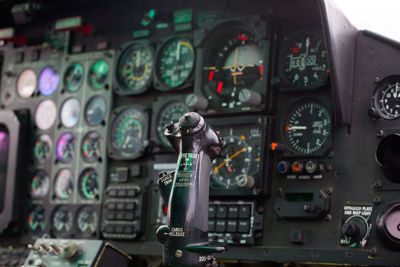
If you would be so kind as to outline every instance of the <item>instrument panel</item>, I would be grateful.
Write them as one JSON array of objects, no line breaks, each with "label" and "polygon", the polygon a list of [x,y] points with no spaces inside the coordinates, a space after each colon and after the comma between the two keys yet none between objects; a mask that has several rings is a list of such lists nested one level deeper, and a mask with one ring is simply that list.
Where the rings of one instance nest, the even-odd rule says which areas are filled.
[{"label": "instrument panel", "polygon": [[[25,173],[20,179],[21,210],[16,212],[20,224],[11,230],[23,244],[45,236],[56,238],[100,239],[112,242],[128,253],[143,258],[161,255],[161,247],[153,232],[166,221],[167,209],[156,186],[156,181],[176,168],[176,155],[164,133],[166,125],[177,120],[187,112],[196,111],[221,135],[224,145],[222,156],[211,163],[210,182],[209,241],[229,244],[231,250],[220,257],[235,261],[326,262],[372,265],[395,262],[399,236],[395,226],[398,221],[398,153],[394,148],[400,144],[397,126],[399,114],[400,80],[393,63],[383,66],[375,53],[380,48],[392,51],[375,38],[361,35],[354,61],[355,67],[352,88],[339,88],[336,80],[339,68],[321,5],[318,1],[270,1],[266,3],[251,1],[251,10],[237,0],[222,4],[174,1],[169,4],[153,1],[139,4],[103,3],[99,6],[117,10],[112,21],[105,21],[96,8],[92,11],[82,9],[81,17],[96,30],[87,35],[76,29],[43,31],[44,25],[34,24],[21,27],[21,33],[29,36],[34,33],[36,38],[22,47],[7,41],[0,49],[1,88],[0,93],[0,110],[30,113],[28,143],[24,148]],[[353,121],[344,123],[340,94],[346,95],[351,104]],[[53,4],[55,16],[72,13],[79,1],[69,4]],[[377,71],[365,60],[365,53],[374,58]],[[51,43],[57,38],[65,44]],[[360,77],[370,77],[368,84]],[[378,55],[388,60],[390,55]],[[36,41],[42,37],[44,45]]]}]

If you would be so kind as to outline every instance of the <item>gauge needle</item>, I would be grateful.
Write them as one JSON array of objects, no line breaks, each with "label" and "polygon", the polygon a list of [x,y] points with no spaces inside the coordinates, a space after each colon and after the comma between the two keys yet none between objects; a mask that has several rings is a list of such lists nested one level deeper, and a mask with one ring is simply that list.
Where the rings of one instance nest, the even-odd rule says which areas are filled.
[{"label": "gauge needle", "polygon": [[237,64],[238,52],[239,48],[238,46],[235,50],[234,61],[233,80],[234,85],[236,85],[236,73],[235,73],[237,68]]},{"label": "gauge needle", "polygon": [[287,130],[307,130],[307,126],[290,126],[292,127],[289,126],[288,125]]},{"label": "gauge needle", "polygon": [[[226,159],[220,164],[216,167],[215,166],[214,172],[218,173],[220,168],[224,166],[224,165],[228,163],[227,162],[231,160],[247,149],[247,147],[245,147],[235,153],[231,156],[227,159],[229,160]],[[229,169],[228,170],[229,172]]]},{"label": "gauge needle", "polygon": [[141,54],[138,50],[136,53],[136,63],[135,61],[136,64],[137,69],[140,65],[141,58]]},{"label": "gauge needle", "polygon": [[178,42],[176,54],[176,60],[179,61],[180,57],[181,42]]},{"label": "gauge needle", "polygon": [[131,137],[129,134],[128,136],[125,140],[125,142],[124,142],[122,147],[125,149],[131,138]]}]

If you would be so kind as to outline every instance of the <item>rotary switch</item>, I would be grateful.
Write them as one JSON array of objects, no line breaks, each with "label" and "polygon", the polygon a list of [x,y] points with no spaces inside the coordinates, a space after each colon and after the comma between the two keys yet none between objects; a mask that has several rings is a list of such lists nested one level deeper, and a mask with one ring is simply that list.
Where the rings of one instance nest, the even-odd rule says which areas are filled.
[{"label": "rotary switch", "polygon": [[363,240],[366,236],[368,232],[368,226],[364,218],[358,217],[351,217],[343,224],[342,229],[342,234],[347,237],[351,238],[352,242],[357,242]]}]

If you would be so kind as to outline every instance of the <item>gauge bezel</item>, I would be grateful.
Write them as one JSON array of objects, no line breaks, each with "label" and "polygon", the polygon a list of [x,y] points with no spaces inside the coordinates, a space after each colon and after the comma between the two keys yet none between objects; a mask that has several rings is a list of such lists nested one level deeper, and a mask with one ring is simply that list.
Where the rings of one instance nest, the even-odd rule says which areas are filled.
[{"label": "gauge bezel", "polygon": [[[72,199],[74,194],[75,180],[74,174],[70,168],[59,168],[55,173],[53,180],[51,184],[52,193],[53,195],[53,199],[58,201],[63,202],[68,201]],[[72,191],[68,197],[66,198],[61,198],[57,196],[56,191],[56,186],[58,183],[59,178],[62,171],[68,171],[71,176],[68,178],[72,178],[68,180],[72,182]]]},{"label": "gauge bezel", "polygon": [[[197,48],[197,58],[203,60],[198,60],[196,64],[196,79],[194,92],[206,98],[209,103],[209,109],[213,113],[218,113],[256,112],[266,110],[266,100],[271,93],[270,90],[264,90],[267,88],[269,71],[271,39],[270,23],[257,16],[250,16],[239,19],[229,19],[208,24],[203,27],[211,29],[205,33],[200,33],[200,39],[197,35],[194,42]],[[262,54],[263,66],[262,79],[254,81],[251,87],[247,88],[260,94],[263,100],[261,104],[257,106],[242,104],[238,105],[240,102],[238,98],[240,90],[245,88],[239,88],[236,96],[235,105],[232,105],[230,101],[221,100],[212,89],[205,90],[206,86],[208,87],[208,81],[203,71],[205,65],[209,65],[208,60],[211,55],[207,56],[211,48],[216,42],[222,38],[220,35],[229,31],[235,33],[237,30],[251,33],[258,42],[262,44]]]},{"label": "gauge bezel", "polygon": [[[38,134],[35,140],[35,144],[33,147],[33,155],[35,162],[39,163],[37,164],[42,164],[48,161],[52,155],[53,151],[53,142],[51,137],[47,134]],[[41,141],[49,144],[49,153],[47,158],[43,159],[38,159],[35,154],[36,143]]]},{"label": "gauge bezel", "polygon": [[[65,237],[70,236],[74,229],[74,220],[75,222],[74,213],[71,209],[70,206],[64,205],[58,205],[56,206],[55,206],[51,213],[50,223],[50,227],[53,234],[57,237]],[[69,231],[65,231],[64,229],[61,231],[59,231],[55,228],[54,223],[54,218],[57,211],[58,211],[61,210],[70,214],[72,223],[70,228]]]},{"label": "gauge bezel", "polygon": [[[289,33],[282,38],[280,44],[279,58],[278,67],[278,74],[281,78],[279,81],[279,90],[283,92],[304,91],[312,91],[321,89],[325,88],[330,85],[330,77],[331,65],[330,67],[328,52],[325,39],[322,30],[318,29],[306,29],[308,30],[303,30]],[[301,38],[308,34],[320,37],[323,42],[327,55],[327,68],[329,71],[326,79],[324,83],[316,87],[310,88],[305,88],[299,87],[288,80],[284,71],[285,60],[284,59],[289,46],[293,43],[296,39]]]},{"label": "gauge bezel", "polygon": [[31,205],[27,210],[27,214],[26,217],[28,220],[30,216],[34,210],[40,210],[43,212],[44,216],[44,220],[45,228],[41,230],[37,231],[33,231],[30,227],[29,224],[29,220],[26,221],[26,226],[30,233],[36,235],[40,233],[46,232],[49,226],[48,225],[48,218],[46,214],[46,210],[43,205],[37,204],[33,204],[35,205]]},{"label": "gauge bezel", "polygon": [[[54,125],[57,119],[58,111],[57,112],[57,107],[55,103],[52,99],[45,99],[37,104],[35,111],[35,126],[39,129],[43,131],[45,131],[51,129]],[[38,111],[41,106],[42,108],[42,104],[44,103],[50,103],[52,104],[52,108],[54,108],[54,111],[52,112],[45,112],[48,114],[53,114],[54,117],[50,126],[45,128],[43,128],[39,127],[38,122],[39,119],[43,119],[40,117],[38,117]],[[39,114],[42,115],[44,114]]]},{"label": "gauge bezel", "polygon": [[[57,142],[55,148],[56,153],[55,154],[56,157],[58,162],[65,164],[68,164],[75,160],[77,156],[77,143],[78,141],[74,132],[62,132],[58,137]],[[59,160],[58,153],[58,146],[60,138],[65,135],[66,134],[72,135],[72,136],[74,139],[74,156],[71,160],[67,161],[60,159]]]},{"label": "gauge bezel", "polygon": [[[84,83],[85,77],[85,68],[83,64],[77,61],[75,61],[71,63],[65,68],[63,75],[63,84],[67,92],[68,91],[70,93],[75,93],[79,91],[82,87]],[[76,90],[71,90],[67,84],[66,75],[67,71],[74,65],[79,65],[82,69],[82,74],[81,78],[79,82],[79,84]]]},{"label": "gauge bezel", "polygon": [[[89,205],[84,205],[79,208],[76,213],[75,220],[76,228],[80,236],[87,237],[95,237],[99,231],[99,227],[101,219],[100,215],[97,209],[96,208]],[[84,212],[96,213],[97,216],[96,227],[95,231],[92,233],[83,232],[79,227],[79,217],[83,211]]]},{"label": "gauge bezel", "polygon": [[[124,105],[126,106],[121,106],[112,111],[111,117],[110,119],[111,123],[109,124],[107,148],[109,157],[114,159],[121,160],[130,160],[138,158],[142,156],[146,149],[149,143],[148,137],[149,133],[149,117],[148,108],[144,106],[140,105]],[[135,153],[131,154],[122,153],[116,150],[112,143],[112,133],[115,120],[127,109],[135,109],[143,114],[143,118],[144,126],[142,146]]]},{"label": "gauge bezel", "polygon": [[[153,76],[155,65],[155,55],[153,47],[148,40],[144,40],[140,41],[129,42],[124,44],[119,48],[120,52],[116,61],[114,72],[116,84],[113,88],[114,92],[119,95],[123,96],[130,95],[137,95],[146,92],[149,88],[153,81]],[[152,63],[151,69],[150,71],[149,78],[143,86],[133,91],[132,88],[128,87],[120,76],[120,71],[119,73],[121,63],[129,53],[135,46],[143,46],[149,49],[151,57]]]},{"label": "gauge bezel", "polygon": [[[157,45],[155,60],[154,65],[153,78],[153,82],[154,88],[160,91],[172,91],[181,90],[185,89],[189,87],[193,84],[193,78],[196,66],[196,50],[193,44],[192,37],[185,35],[175,35],[167,38],[162,41],[160,41],[158,47]],[[161,53],[165,51],[166,46],[176,40],[181,40],[185,41],[190,44],[193,50],[193,65],[189,74],[187,78],[183,82],[176,86],[172,86],[166,83],[161,76],[160,68],[161,58],[162,54]]]},{"label": "gauge bezel", "polygon": [[[105,58],[101,58],[101,57],[99,58],[94,59],[96,60],[91,61],[87,72],[87,83],[93,92],[94,91],[99,91],[103,90],[107,87],[108,81],[112,71],[112,66],[109,61]],[[92,69],[94,66],[96,64],[101,61],[102,61],[106,63],[109,69],[106,75],[105,80],[105,81],[102,87],[98,88],[97,88],[93,85],[91,77],[92,71]]]},{"label": "gauge bezel", "polygon": [[[100,132],[94,130],[86,133],[85,134],[82,138],[81,141],[80,152],[81,150],[81,155],[85,162],[92,163],[101,160],[104,149],[104,140],[100,133]],[[98,157],[91,159],[84,155],[84,141],[92,134],[96,134],[97,136],[95,137],[99,137],[99,140],[101,144],[101,153]]]},{"label": "gauge bezel", "polygon": [[[105,121],[108,109],[107,102],[103,95],[92,95],[86,103],[85,106],[84,112],[84,116],[86,123],[90,126],[97,126],[101,124],[105,124]],[[96,98],[102,99],[104,102],[105,106],[104,113],[103,113],[101,121],[98,123],[90,123],[88,119],[87,113],[89,105],[94,99],[98,99]]]},{"label": "gauge bezel", "polygon": [[[80,197],[86,201],[99,201],[101,193],[99,192],[101,191],[100,184],[100,177],[98,173],[95,168],[89,167],[82,170],[79,175],[78,184],[78,189]],[[94,172],[96,174],[97,178],[97,186],[98,191],[97,195],[94,196],[94,198],[90,198],[86,197],[83,191],[83,179],[84,175],[86,172],[90,172],[90,173]]]},{"label": "gauge bezel", "polygon": [[[293,158],[307,158],[322,157],[326,155],[332,148],[333,140],[334,132],[333,134],[334,126],[334,120],[332,107],[320,99],[312,97],[302,98],[297,100],[290,104],[285,110],[283,114],[283,118],[280,125],[279,132],[282,137],[282,141],[287,148],[282,153],[282,157]],[[322,147],[316,151],[309,154],[303,154],[293,150],[287,142],[286,137],[285,129],[289,115],[293,114],[296,109],[300,106],[304,104],[310,103],[311,102],[321,105],[328,113],[330,118],[330,133]]]},{"label": "gauge bezel", "polygon": [[[30,195],[32,199],[43,199],[48,195],[51,190],[51,184],[50,177],[45,169],[38,169],[34,174],[32,177],[30,185]],[[40,195],[40,196],[33,195],[32,190],[32,186],[33,178],[39,175],[40,174],[44,174],[45,180],[47,180],[48,184],[47,185],[46,191],[44,195]]]},{"label": "gauge bezel", "polygon": [[376,111],[380,118],[387,120],[395,120],[400,118],[400,114],[397,116],[389,116],[388,114],[384,114],[381,110],[381,108],[379,102],[380,98],[379,96],[392,80],[396,80],[400,82],[400,75],[390,75],[379,81],[376,87],[375,87],[373,95],[371,99],[371,105]]},{"label": "gauge bezel", "polygon": [[[74,97],[70,97],[66,99],[65,99],[60,108],[59,115],[62,126],[66,128],[72,128],[78,125],[79,124],[81,109],[81,104],[78,98]],[[65,106],[67,103],[71,103],[71,101],[75,101],[73,102],[78,103],[78,116],[76,122],[72,125],[66,125],[65,122],[66,117],[63,117],[63,113]],[[72,114],[67,114],[70,115]],[[71,118],[70,116],[69,118]]]},{"label": "gauge bezel", "polygon": [[[22,69],[19,73],[16,80],[15,86],[18,97],[22,98],[23,99],[28,99],[35,95],[35,93],[38,89],[38,84],[39,78],[36,73],[34,69],[30,67],[25,67],[27,68]],[[22,76],[26,71],[32,71],[35,77],[35,87],[31,94],[28,96],[21,96],[18,89],[19,87],[19,83],[20,79]]]},{"label": "gauge bezel", "polygon": [[[50,65],[44,66],[41,70],[37,80],[37,85],[38,91],[39,91],[41,95],[46,96],[50,96],[54,94],[56,92],[60,85],[61,80],[61,76],[58,70],[52,66]],[[50,69],[58,76],[58,80],[56,85],[53,91],[50,92],[52,93],[48,93],[44,94],[41,89],[40,86],[40,84],[41,78],[43,74],[46,69]]]}]

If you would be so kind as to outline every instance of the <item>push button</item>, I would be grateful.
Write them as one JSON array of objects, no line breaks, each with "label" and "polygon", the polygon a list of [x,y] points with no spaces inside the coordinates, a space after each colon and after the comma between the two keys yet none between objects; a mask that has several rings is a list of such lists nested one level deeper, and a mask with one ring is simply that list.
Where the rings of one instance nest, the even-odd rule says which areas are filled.
[{"label": "push button", "polygon": [[251,206],[249,205],[242,205],[241,207],[240,205],[239,212],[239,218],[246,218],[246,219],[250,217]]},{"label": "push button", "polygon": [[228,218],[236,218],[238,217],[239,207],[237,206],[229,206],[228,211]]},{"label": "push button", "polygon": [[215,230],[215,221],[213,220],[209,220],[208,223],[208,231],[210,232],[214,232]]},{"label": "push button", "polygon": [[241,233],[248,233],[250,229],[250,226],[249,221],[245,220],[240,220],[239,223],[238,228],[238,232]]},{"label": "push button", "polygon": [[235,220],[228,220],[227,223],[227,232],[230,233],[235,233],[237,230],[237,221]]},{"label": "push button", "polygon": [[227,216],[227,207],[223,205],[219,206],[217,206],[217,210],[216,217],[219,218],[226,218]]},{"label": "push button", "polygon": [[215,206],[211,205],[210,205],[208,210],[208,214],[209,218],[215,218],[216,214],[216,211]]},{"label": "push button", "polygon": [[217,233],[221,233],[225,232],[226,228],[226,221],[224,220],[217,220],[216,223],[215,230]]}]

